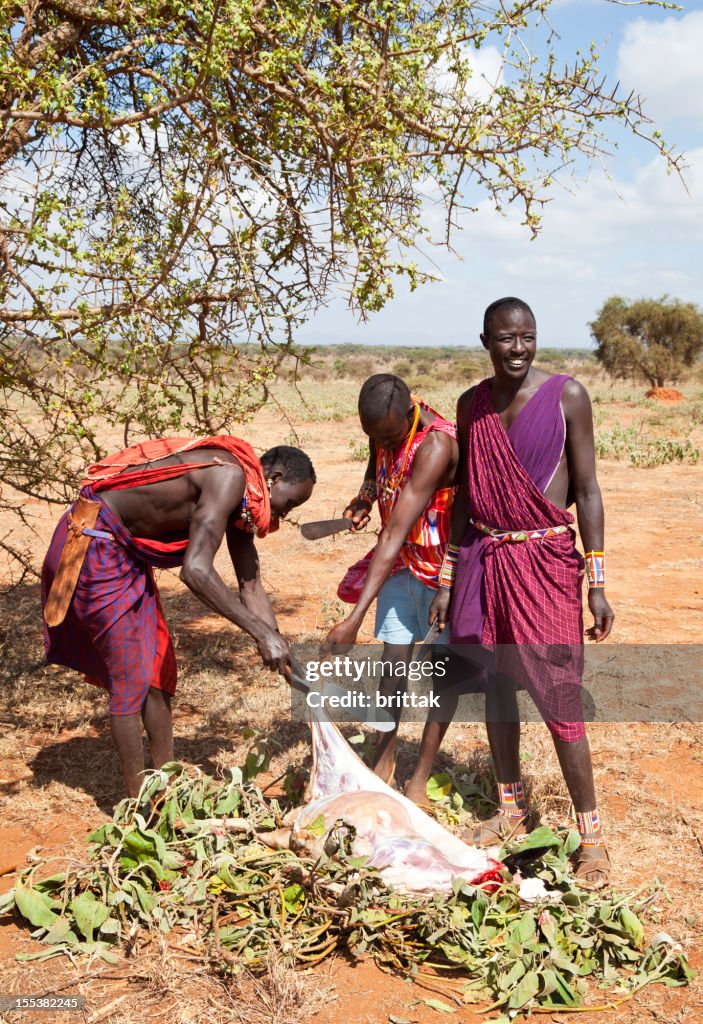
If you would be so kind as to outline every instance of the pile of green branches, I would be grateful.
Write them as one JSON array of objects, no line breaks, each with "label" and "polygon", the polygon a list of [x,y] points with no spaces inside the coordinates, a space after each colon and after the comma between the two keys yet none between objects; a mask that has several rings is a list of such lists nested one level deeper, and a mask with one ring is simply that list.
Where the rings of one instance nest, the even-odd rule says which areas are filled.
[{"label": "pile of green branches", "polygon": [[[44,952],[18,955],[21,960],[87,954],[113,961],[134,943],[135,935],[186,930],[215,970],[232,973],[263,968],[271,947],[287,963],[310,966],[337,950],[372,955],[382,967],[403,973],[447,996],[504,1008],[508,1019],[526,1008],[572,1009],[593,1003],[594,985],[608,990],[609,1007],[651,982],[684,985],[691,977],[684,952],[661,932],[647,945],[641,915],[652,912],[656,889],[623,896],[588,894],[569,882],[568,857],[578,843],[577,834],[540,828],[520,844],[502,851],[507,864],[504,882],[476,887],[457,880],[453,894],[414,899],[387,889],[378,873],[352,854],[339,829],[330,831],[320,860],[304,859],[287,850],[271,850],[256,835],[281,826],[283,810],[237,769],[223,782],[173,763],[148,776],[138,800],[121,802],[111,820],[89,836],[90,861],[38,880],[39,864],[22,873],[13,891],[0,898],[0,914],[16,912],[34,926],[33,936],[50,947]],[[544,880],[550,892],[532,904],[520,899],[518,871]]]}]

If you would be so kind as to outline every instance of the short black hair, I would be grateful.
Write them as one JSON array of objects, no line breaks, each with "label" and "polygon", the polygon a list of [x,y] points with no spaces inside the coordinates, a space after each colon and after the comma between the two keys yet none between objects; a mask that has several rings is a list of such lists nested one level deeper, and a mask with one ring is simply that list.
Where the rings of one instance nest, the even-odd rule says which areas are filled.
[{"label": "short black hair", "polygon": [[308,455],[300,449],[286,445],[278,445],[268,450],[262,455],[260,460],[266,472],[271,472],[277,469],[281,471],[284,479],[293,483],[303,482],[310,478],[316,484],[316,476],[313,465]]},{"label": "short black hair", "polygon": [[359,413],[364,419],[373,423],[381,422],[391,413],[405,415],[409,408],[411,399],[409,387],[401,378],[393,374],[381,373],[369,377],[364,383],[360,391],[358,402]]},{"label": "short black hair", "polygon": [[487,334],[490,329],[491,320],[500,310],[505,308],[514,309],[520,309],[530,315],[536,324],[536,319],[532,310],[528,304],[523,300],[514,296],[507,296],[494,301],[485,309],[483,324],[483,333]]}]

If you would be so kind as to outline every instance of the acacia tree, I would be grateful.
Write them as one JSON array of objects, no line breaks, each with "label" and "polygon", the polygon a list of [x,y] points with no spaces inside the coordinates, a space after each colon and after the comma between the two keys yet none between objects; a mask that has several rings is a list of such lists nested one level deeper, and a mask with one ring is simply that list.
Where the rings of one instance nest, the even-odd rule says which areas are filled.
[{"label": "acacia tree", "polygon": [[[650,140],[668,161],[677,163],[644,117],[637,97],[611,90],[599,75],[595,50],[576,55],[570,66],[557,66],[545,20],[551,0],[517,0],[488,7],[469,0],[207,0],[199,1],[0,0],[0,260],[0,384],[5,402],[0,425],[0,505],[25,513],[24,495],[64,502],[72,495],[81,465],[103,454],[96,428],[114,425],[113,442],[159,433],[228,431],[261,403],[279,360],[293,348],[296,327],[342,282],[354,311],[363,316],[384,306],[400,273],[414,286],[425,279],[413,261],[413,248],[423,235],[422,204],[429,187],[444,205],[447,245],[462,201],[488,196],[497,208],[521,202],[528,229],[536,231],[553,172],[604,152],[604,126],[618,124]],[[503,68],[492,89],[476,88],[475,54],[490,43],[502,53]],[[529,53],[534,31],[545,33],[541,57]]]},{"label": "acacia tree", "polygon": [[589,325],[597,344],[596,357],[610,375],[617,378],[641,377],[653,387],[678,382],[685,368],[691,366],[703,350],[703,312],[694,304],[669,299],[665,296],[658,300],[645,299],[629,302],[619,297],[612,297],[605,302],[596,320]]}]

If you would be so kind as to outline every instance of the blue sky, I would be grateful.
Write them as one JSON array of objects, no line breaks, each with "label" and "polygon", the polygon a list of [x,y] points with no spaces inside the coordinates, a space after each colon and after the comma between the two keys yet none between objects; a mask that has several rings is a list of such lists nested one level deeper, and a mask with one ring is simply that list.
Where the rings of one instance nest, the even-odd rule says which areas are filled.
[{"label": "blue sky", "polygon": [[[685,152],[688,168],[684,174],[688,193],[677,176],[667,176],[665,164],[652,147],[621,132],[615,136],[620,147],[607,162],[607,173],[599,164],[564,188],[557,188],[544,212],[541,235],[532,242],[517,208],[501,219],[486,203],[466,218],[453,243],[461,259],[440,249],[429,250],[442,278],[411,294],[399,285],[395,299],[366,323],[360,325],[340,294],[306,326],[297,339],[308,344],[353,342],[402,345],[477,344],[483,310],[488,303],[501,295],[516,294],[528,301],[536,312],[541,345],[588,347],[592,344],[588,325],[605,299],[614,294],[632,298],[668,295],[703,304],[703,0],[685,0],[679,13],[643,6],[626,6],[601,0],[555,0],[549,19],[559,35],[558,52],[566,56],[594,41],[602,47],[601,67],[613,84],[619,79],[624,92],[634,88],[646,101],[645,108],[667,140]],[[490,68],[490,52],[484,63]]]}]

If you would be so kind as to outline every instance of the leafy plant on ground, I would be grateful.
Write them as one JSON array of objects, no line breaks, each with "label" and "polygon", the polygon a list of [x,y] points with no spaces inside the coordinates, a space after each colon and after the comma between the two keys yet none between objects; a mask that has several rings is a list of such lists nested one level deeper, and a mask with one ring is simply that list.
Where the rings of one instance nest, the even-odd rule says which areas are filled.
[{"label": "leafy plant on ground", "polygon": [[350,440],[348,445],[352,461],[367,462],[369,457],[369,451],[368,442],[358,442],[352,439]]},{"label": "leafy plant on ground", "polygon": [[689,438],[673,439],[660,437],[644,433],[633,426],[625,428],[616,427],[611,430],[597,433],[595,440],[596,457],[603,458],[625,459],[629,457],[631,463],[640,468],[650,468],[675,461],[695,464],[700,460],[701,450],[694,446]]},{"label": "leafy plant on ground", "polygon": [[662,933],[647,943],[643,921],[655,891],[606,896],[582,892],[571,883],[567,859],[578,843],[577,833],[540,829],[501,852],[508,865],[542,880],[550,890],[534,904],[520,899],[517,876],[506,869],[503,882],[474,887],[457,880],[452,894],[413,899],[386,888],[377,872],[334,841],[335,828],[329,832],[327,849],[335,854],[315,861],[265,846],[257,834],[281,825],[282,811],[236,768],[224,782],[172,763],[147,778],[137,801],[122,801],[111,820],[87,837],[91,848],[87,862],[39,879],[39,864],[21,874],[14,889],[0,899],[0,915],[15,911],[34,927],[33,936],[49,948],[38,953],[18,954],[21,960],[84,954],[114,960],[138,935],[183,928],[194,935],[213,971],[228,973],[264,970],[272,947],[284,963],[310,966],[336,951],[371,955],[382,967],[402,973],[448,997],[504,1008],[511,1015],[530,1008],[576,1009],[592,1002],[592,983],[609,990],[608,1006],[657,980],[669,985],[685,985],[691,977],[684,952]]}]

